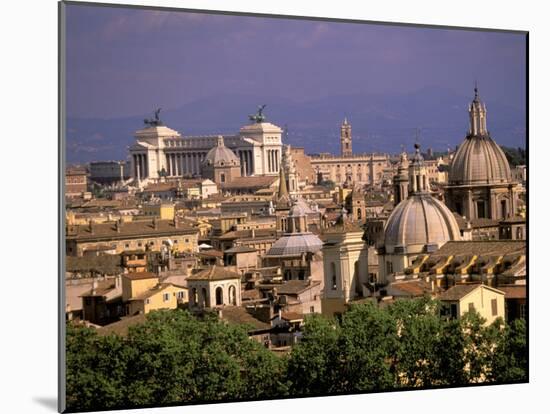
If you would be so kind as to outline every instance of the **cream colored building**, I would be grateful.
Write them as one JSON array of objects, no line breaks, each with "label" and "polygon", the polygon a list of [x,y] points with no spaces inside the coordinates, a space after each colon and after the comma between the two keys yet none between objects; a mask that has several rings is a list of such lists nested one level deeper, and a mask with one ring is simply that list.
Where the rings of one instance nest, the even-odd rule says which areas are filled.
[{"label": "cream colored building", "polygon": [[494,322],[497,318],[505,319],[505,293],[497,289],[481,284],[458,284],[443,292],[438,298],[442,303],[444,311],[446,316],[459,319],[470,311],[475,311],[486,320],[485,325],[489,325]]},{"label": "cream colored building", "polygon": [[122,300],[126,306],[126,315],[135,315],[141,313],[146,314],[152,310],[169,309],[177,309],[178,303],[182,303],[188,299],[186,288],[169,283],[160,283],[156,274],[145,272],[124,274],[122,277]]},{"label": "cream colored building", "polygon": [[241,277],[238,273],[223,267],[214,265],[187,278],[187,283],[189,291],[189,304],[191,308],[196,308],[200,309],[228,305],[241,306]]}]

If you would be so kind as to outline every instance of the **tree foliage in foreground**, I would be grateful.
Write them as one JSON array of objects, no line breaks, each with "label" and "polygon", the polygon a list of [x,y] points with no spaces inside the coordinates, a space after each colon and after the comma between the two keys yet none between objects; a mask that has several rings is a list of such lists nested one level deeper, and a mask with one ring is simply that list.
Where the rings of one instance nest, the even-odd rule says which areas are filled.
[{"label": "tree foliage in foreground", "polygon": [[151,312],[145,323],[131,327],[126,339],[113,335],[102,337],[89,328],[67,326],[67,405],[69,410],[89,410],[107,408],[173,404],[186,402],[268,398],[286,394],[284,361],[257,342],[249,339],[245,328],[220,323],[214,315],[199,321],[184,310]]},{"label": "tree foliage in foreground", "polygon": [[67,404],[70,411],[173,404],[202,401],[216,401],[374,391],[402,388],[462,385],[479,382],[518,382],[527,380],[527,343],[525,321],[518,320],[507,326],[501,319],[487,327],[476,313],[467,314],[459,320],[447,320],[439,317],[439,302],[427,299],[399,301],[386,308],[380,308],[372,303],[354,305],[338,320],[328,319],[320,315],[313,315],[307,318],[302,341],[294,347],[288,358],[276,355],[248,337],[245,328],[225,324],[212,315],[200,321],[184,310],[150,312],[145,323],[131,327],[126,338],[113,335],[101,337],[92,329],[68,325],[67,340]]}]

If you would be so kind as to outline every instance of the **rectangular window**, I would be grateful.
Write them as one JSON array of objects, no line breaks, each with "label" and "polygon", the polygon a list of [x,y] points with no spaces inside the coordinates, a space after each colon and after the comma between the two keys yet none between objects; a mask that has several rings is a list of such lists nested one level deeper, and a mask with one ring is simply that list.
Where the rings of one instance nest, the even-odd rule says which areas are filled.
[{"label": "rectangular window", "polygon": [[177,298],[180,299],[184,299],[185,297],[185,292],[183,291],[179,291],[177,294]]},{"label": "rectangular window", "polygon": [[170,300],[170,295],[169,293],[165,293],[164,295],[163,293],[163,301],[166,302]]},{"label": "rectangular window", "polygon": [[311,306],[310,309],[310,313],[314,313],[315,311],[315,310],[314,306]]},{"label": "rectangular window", "polygon": [[471,311],[475,311],[475,307],[473,302],[469,302],[471,303],[468,303],[468,310]]},{"label": "rectangular window", "polygon": [[452,318],[456,319],[458,315],[458,309],[457,304],[451,304],[450,307],[450,314],[451,318]]},{"label": "rectangular window", "polygon": [[145,301],[145,304],[150,304],[150,300],[148,297]]},{"label": "rectangular window", "polygon": [[497,299],[493,299],[491,300],[492,316],[497,316],[498,312],[497,303]]}]

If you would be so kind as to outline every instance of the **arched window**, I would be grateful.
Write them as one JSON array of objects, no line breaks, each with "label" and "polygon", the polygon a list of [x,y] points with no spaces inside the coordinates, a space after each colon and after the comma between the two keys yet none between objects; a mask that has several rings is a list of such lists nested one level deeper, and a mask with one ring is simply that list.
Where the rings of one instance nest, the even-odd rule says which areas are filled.
[{"label": "arched window", "polygon": [[197,305],[198,303],[198,295],[197,290],[196,288],[192,288],[191,299],[192,297],[192,305]]},{"label": "arched window", "polygon": [[237,305],[236,293],[236,289],[234,285],[231,285],[229,288],[229,301],[231,305]]},{"label": "arched window", "polygon": [[225,175],[226,174],[222,173],[220,175],[220,182],[225,183]]},{"label": "arched window", "polygon": [[357,219],[360,220],[362,219],[362,212],[361,208],[358,208],[357,211]]},{"label": "arched window", "polygon": [[332,288],[334,290],[338,289],[337,288],[337,280],[336,271],[336,267],[334,262],[331,262]]},{"label": "arched window", "polygon": [[217,287],[215,292],[216,300],[216,305],[223,305],[223,291],[221,287]]}]

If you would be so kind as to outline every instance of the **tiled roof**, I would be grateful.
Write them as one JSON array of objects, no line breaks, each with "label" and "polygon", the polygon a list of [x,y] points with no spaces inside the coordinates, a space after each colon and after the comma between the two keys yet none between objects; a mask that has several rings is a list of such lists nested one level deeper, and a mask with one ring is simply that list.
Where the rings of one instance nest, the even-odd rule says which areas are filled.
[{"label": "tiled roof", "polygon": [[454,255],[452,256],[462,255],[471,256],[475,255],[482,256],[520,254],[526,254],[526,242],[523,240],[494,240],[492,241],[450,241],[445,244],[437,251],[432,254],[431,257]]},{"label": "tiled roof", "polygon": [[120,273],[122,271],[120,255],[102,255],[98,256],[84,256],[80,257],[70,256],[66,256],[66,272],[88,272],[93,271],[104,274],[109,274],[111,275]]},{"label": "tiled roof", "polygon": [[147,279],[158,278],[158,275],[155,274],[150,272],[136,272],[134,273],[129,273],[122,275],[126,278],[132,280],[142,280]]},{"label": "tiled roof", "polygon": [[252,326],[253,330],[267,330],[271,329],[271,325],[267,323],[261,321],[257,319],[247,311],[244,307],[236,306],[224,306],[222,309],[221,319],[227,321],[228,323],[242,325],[248,325]]},{"label": "tiled roof", "polygon": [[117,232],[117,224],[112,222],[104,223],[93,223],[91,232],[89,225],[83,225],[69,226],[69,231],[67,235],[68,240],[74,239],[83,241],[88,240],[113,240],[124,239],[129,237],[150,236],[158,236],[180,234],[193,234],[199,231],[195,228],[178,223],[177,228],[172,220],[156,220],[156,225],[151,220],[144,220],[142,221],[134,221],[118,224],[119,230]]},{"label": "tiled roof", "polygon": [[269,289],[270,290],[275,288],[277,290],[277,294],[286,295],[297,295],[307,290],[320,285],[321,281],[295,280],[291,280],[280,284],[262,284],[257,287],[263,290]]},{"label": "tiled roof", "polygon": [[498,290],[503,291],[505,294],[505,299],[526,299],[526,286],[524,285],[511,285],[509,286],[500,286],[499,285]]},{"label": "tiled roof", "polygon": [[151,184],[144,188],[143,192],[154,192],[171,191],[175,191],[177,188],[177,183],[174,183],[166,182],[164,183],[159,183]]},{"label": "tiled roof", "polygon": [[473,283],[469,284],[458,284],[452,287],[440,294],[438,298],[443,301],[454,301],[459,300],[483,285],[479,283]]},{"label": "tiled roof", "polygon": [[219,280],[236,279],[240,279],[241,277],[238,273],[231,271],[227,270],[223,267],[214,265],[208,268],[188,277],[187,281],[198,280]]},{"label": "tiled roof", "polygon": [[236,253],[244,253],[257,252],[257,249],[251,247],[243,246],[235,246],[235,247],[225,250],[225,253],[231,253],[229,254]]},{"label": "tiled roof", "polygon": [[119,321],[113,323],[102,327],[97,330],[98,335],[103,336],[114,334],[125,337],[128,333],[129,327],[140,324],[143,324],[146,320],[146,314],[137,314],[139,315],[129,316],[124,318]]},{"label": "tiled roof", "polygon": [[304,315],[302,313],[292,312],[282,312],[281,317],[283,319],[289,321],[303,320],[304,319]]},{"label": "tiled roof", "polygon": [[400,281],[391,283],[389,287],[393,290],[397,290],[403,293],[403,295],[393,295],[396,296],[403,296],[416,297],[423,296],[431,293],[431,284],[423,280],[414,280],[410,281]]},{"label": "tiled roof", "polygon": [[233,178],[230,182],[224,183],[221,186],[222,189],[231,190],[229,189],[252,188],[259,188],[271,186],[278,178],[277,176],[256,176],[252,177],[237,177]]}]

